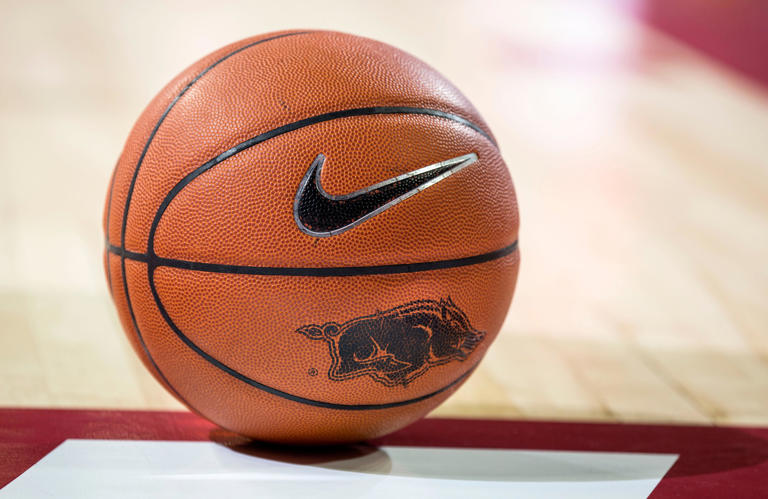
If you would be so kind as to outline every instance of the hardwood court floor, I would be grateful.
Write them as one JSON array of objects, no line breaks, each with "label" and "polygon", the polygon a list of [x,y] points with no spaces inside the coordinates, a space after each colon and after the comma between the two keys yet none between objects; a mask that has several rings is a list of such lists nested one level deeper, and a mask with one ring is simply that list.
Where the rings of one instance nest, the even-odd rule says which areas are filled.
[{"label": "hardwood court floor", "polygon": [[768,94],[765,89],[600,2],[403,2],[349,3],[326,2],[0,2],[0,202],[0,406],[180,408],[143,369],[122,334],[103,279],[100,219],[109,176],[127,133],[148,100],[181,68],[221,45],[256,33],[292,27],[330,28],[362,34],[394,44],[425,59],[453,80],[477,106],[494,130],[516,183],[520,202],[522,266],[516,297],[504,329],[479,370],[455,396],[435,412],[440,415],[585,420],[768,424],[768,159]]}]

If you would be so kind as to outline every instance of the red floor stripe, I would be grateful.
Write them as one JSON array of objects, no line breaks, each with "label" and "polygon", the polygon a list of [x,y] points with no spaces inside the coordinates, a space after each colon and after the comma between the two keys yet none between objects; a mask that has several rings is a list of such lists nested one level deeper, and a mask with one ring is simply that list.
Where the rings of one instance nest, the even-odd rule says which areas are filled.
[{"label": "red floor stripe", "polygon": [[[653,497],[764,497],[768,488],[768,428],[578,423],[486,420],[425,419],[389,436],[369,443],[376,445],[398,445],[555,450],[673,453],[681,456],[654,492]],[[280,447],[251,443],[238,436],[219,429],[193,414],[179,412],[0,409],[0,488],[8,483],[68,438],[216,441],[264,456],[280,457]],[[306,452],[314,458],[327,450]]]}]

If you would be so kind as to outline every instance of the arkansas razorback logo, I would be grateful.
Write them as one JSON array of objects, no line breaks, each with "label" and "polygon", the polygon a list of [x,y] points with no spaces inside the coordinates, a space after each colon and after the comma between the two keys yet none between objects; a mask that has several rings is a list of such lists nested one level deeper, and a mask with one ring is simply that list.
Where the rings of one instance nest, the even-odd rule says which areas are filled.
[{"label": "arkansas razorback logo", "polygon": [[353,319],[343,323],[329,322],[322,325],[306,325],[296,330],[311,339],[326,341],[333,361],[329,373],[330,380],[341,381],[365,375],[387,386],[406,385],[434,366],[442,365],[454,360],[464,361],[485,336],[485,332],[474,329],[465,314],[449,299],[442,300],[418,300],[384,311]]}]

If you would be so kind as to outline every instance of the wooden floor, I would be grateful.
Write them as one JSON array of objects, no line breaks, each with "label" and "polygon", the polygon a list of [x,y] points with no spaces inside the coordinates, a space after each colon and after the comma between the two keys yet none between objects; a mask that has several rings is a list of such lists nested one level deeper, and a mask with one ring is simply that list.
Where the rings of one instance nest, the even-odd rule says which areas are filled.
[{"label": "wooden floor", "polygon": [[0,195],[0,406],[180,408],[140,366],[122,333],[104,283],[100,219],[109,176],[127,133],[145,104],[166,81],[198,57],[226,43],[261,32],[292,27],[330,28],[358,33],[392,43],[426,60],[452,79],[480,109],[495,132],[516,183],[520,200],[522,267],[515,300],[502,333],[475,376],[435,414],[515,418],[768,424],[768,91],[600,2],[390,2],[350,3],[326,2],[141,2],[0,2]]}]

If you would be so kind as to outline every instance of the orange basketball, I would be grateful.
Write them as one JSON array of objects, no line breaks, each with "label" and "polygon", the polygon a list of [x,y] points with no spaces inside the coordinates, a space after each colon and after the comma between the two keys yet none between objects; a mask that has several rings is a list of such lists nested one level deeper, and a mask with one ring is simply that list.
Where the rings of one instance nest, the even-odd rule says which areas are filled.
[{"label": "orange basketball", "polygon": [[154,98],[134,126],[113,173],[104,216],[106,276],[125,331],[146,367],[172,394],[192,410],[227,429],[262,440],[298,443],[333,443],[377,437],[416,421],[451,395],[474,370],[499,331],[512,298],[519,263],[517,206],[512,181],[490,129],[467,99],[435,70],[399,49],[365,38],[327,31],[285,31],[242,40],[210,54],[181,73]]}]

